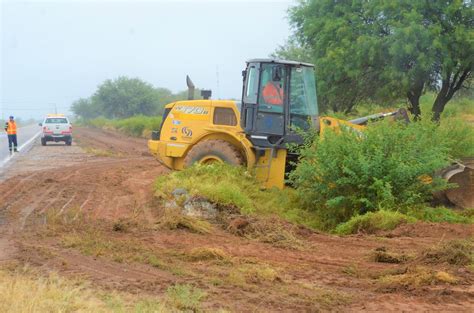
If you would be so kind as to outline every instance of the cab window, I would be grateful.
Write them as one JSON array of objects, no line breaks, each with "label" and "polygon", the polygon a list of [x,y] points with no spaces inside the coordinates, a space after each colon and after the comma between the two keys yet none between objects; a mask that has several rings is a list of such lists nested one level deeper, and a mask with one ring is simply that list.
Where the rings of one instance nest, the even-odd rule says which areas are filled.
[{"label": "cab window", "polygon": [[318,115],[317,106],[316,87],[313,68],[307,67],[296,67],[291,69],[289,103],[290,101],[290,126],[296,128],[307,129],[311,127],[311,119]]},{"label": "cab window", "polygon": [[285,84],[286,71],[285,67],[278,64],[263,64],[261,70],[260,88],[259,99],[259,111],[266,112],[283,113],[284,100],[285,96],[284,92],[285,88],[284,84]]},{"label": "cab window", "polygon": [[255,103],[257,99],[258,81],[258,72],[255,66],[251,66],[248,71],[249,71],[248,77],[247,78],[247,82],[245,94],[246,101],[251,103]]}]

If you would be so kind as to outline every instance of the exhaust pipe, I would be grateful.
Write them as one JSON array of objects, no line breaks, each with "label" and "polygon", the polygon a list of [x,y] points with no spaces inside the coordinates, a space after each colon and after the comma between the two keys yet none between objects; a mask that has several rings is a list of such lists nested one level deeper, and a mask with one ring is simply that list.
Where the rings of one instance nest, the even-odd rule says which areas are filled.
[{"label": "exhaust pipe", "polygon": [[186,82],[188,89],[188,100],[194,100],[195,85],[193,83],[189,76],[187,74],[186,78]]}]

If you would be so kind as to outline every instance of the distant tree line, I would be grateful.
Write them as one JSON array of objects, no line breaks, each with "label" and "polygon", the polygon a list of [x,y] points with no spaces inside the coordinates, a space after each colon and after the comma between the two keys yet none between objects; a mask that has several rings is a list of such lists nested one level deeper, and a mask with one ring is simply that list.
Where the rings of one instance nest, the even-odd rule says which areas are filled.
[{"label": "distant tree line", "polygon": [[[99,117],[104,117],[112,119],[120,119],[130,117],[136,115],[144,115],[149,116],[162,114],[165,105],[174,101],[183,100],[187,99],[188,91],[183,91],[175,94],[165,88],[156,88],[150,84],[138,78],[130,78],[123,76],[113,80],[107,80],[98,86],[97,90],[91,97],[78,99],[72,105],[72,110],[76,116],[86,119],[91,119]],[[200,93],[197,89],[196,94]],[[196,95],[196,99],[200,98]]]},{"label": "distant tree line", "polygon": [[395,0],[390,1],[378,0],[369,1],[363,0],[300,0],[298,4],[289,10],[289,20],[294,29],[294,34],[289,41],[275,52],[275,56],[315,63],[316,69],[319,101],[322,109],[350,112],[357,104],[370,102],[390,104],[405,98],[410,109],[415,116],[420,116],[420,97],[427,91],[436,92],[436,97],[432,106],[433,119],[438,120],[446,105],[456,94],[463,94],[472,97],[472,74],[474,63],[474,10],[471,0],[459,0],[449,1],[435,0],[429,1]]}]

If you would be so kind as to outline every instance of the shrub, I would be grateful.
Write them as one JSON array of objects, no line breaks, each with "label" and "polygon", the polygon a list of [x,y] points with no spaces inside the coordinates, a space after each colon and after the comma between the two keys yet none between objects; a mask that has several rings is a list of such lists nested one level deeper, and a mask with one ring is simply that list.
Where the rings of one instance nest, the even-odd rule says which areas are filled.
[{"label": "shrub", "polygon": [[349,130],[342,129],[340,133],[329,131],[309,144],[302,148],[300,161],[295,170],[290,176],[304,205],[316,211],[326,222],[326,226],[330,228],[349,219],[355,215],[384,208],[389,210],[403,208],[428,201],[432,196],[432,192],[446,188],[448,183],[439,178],[432,178],[433,173],[449,164],[451,155],[451,140],[447,140],[448,134],[440,130],[438,126],[428,121],[408,124],[384,122],[370,125],[362,134]]},{"label": "shrub", "polygon": [[414,222],[417,220],[402,214],[403,213],[381,210],[377,212],[370,212],[364,215],[357,215],[353,217],[348,221],[344,223],[340,224],[336,227],[335,232],[342,235],[353,234],[361,232],[363,233],[372,234],[378,231],[383,230],[391,230],[402,224],[410,222]]}]

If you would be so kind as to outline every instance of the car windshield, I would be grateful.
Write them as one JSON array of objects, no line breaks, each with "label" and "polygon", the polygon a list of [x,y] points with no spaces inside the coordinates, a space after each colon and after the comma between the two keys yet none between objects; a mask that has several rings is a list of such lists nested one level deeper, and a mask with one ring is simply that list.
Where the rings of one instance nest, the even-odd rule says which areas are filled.
[{"label": "car windshield", "polygon": [[68,122],[66,118],[47,118],[45,122],[47,124],[67,124]]}]

